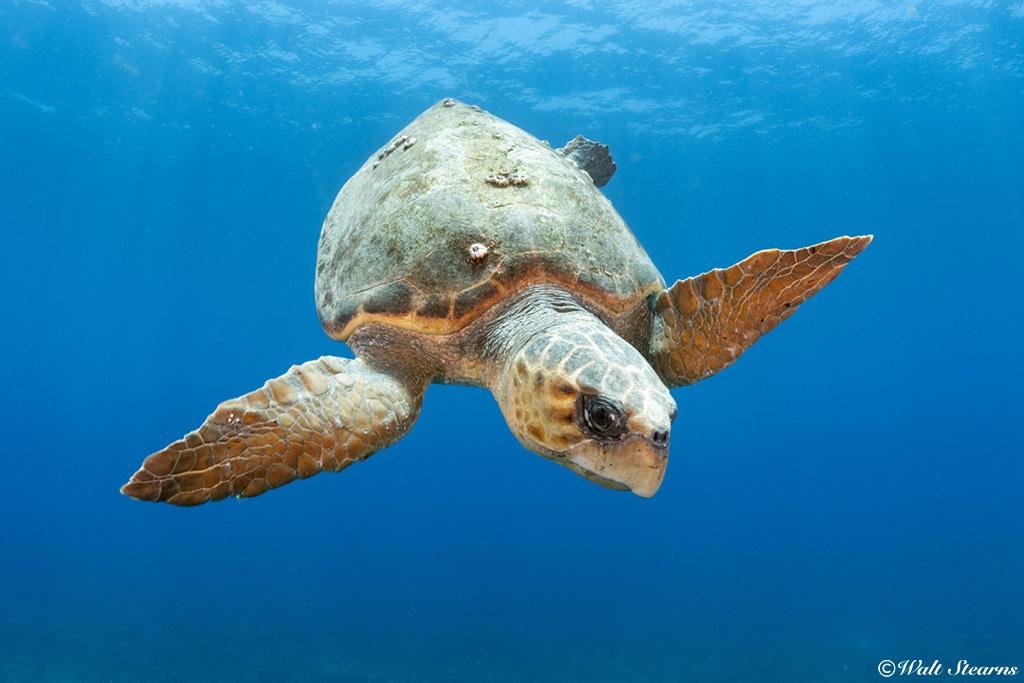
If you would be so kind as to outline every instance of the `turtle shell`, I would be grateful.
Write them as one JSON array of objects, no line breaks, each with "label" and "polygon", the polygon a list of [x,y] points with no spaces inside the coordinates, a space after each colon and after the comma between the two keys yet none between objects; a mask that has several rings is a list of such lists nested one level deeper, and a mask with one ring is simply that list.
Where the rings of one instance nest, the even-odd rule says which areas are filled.
[{"label": "turtle shell", "polygon": [[447,98],[425,111],[369,159],[341,189],[323,225],[319,241],[315,287],[318,314],[327,334],[343,341],[364,323],[379,322],[427,334],[449,334],[462,329],[493,305],[531,285],[546,283],[562,286],[595,311],[613,316],[631,311],[651,293],[663,290],[664,282],[641,245],[586,172],[569,159],[522,130],[477,108]]}]

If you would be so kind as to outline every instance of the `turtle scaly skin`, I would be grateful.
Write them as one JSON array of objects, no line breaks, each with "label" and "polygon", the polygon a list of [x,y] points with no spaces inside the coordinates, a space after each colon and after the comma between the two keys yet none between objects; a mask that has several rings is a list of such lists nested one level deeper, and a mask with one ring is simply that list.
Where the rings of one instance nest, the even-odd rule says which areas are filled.
[{"label": "turtle scaly skin", "polygon": [[341,470],[401,438],[417,418],[426,382],[373,371],[364,361],[327,356],[291,368],[285,375],[266,382],[263,387],[243,396],[221,403],[201,427],[146,459],[142,466],[122,489],[125,494],[141,500],[164,501],[179,505],[194,505],[231,496],[251,497],[299,478],[307,478],[319,472]]},{"label": "turtle scaly skin", "polygon": [[795,312],[797,307],[837,277],[841,270],[871,243],[870,235],[856,238],[844,237],[797,250],[764,250],[725,270],[716,269],[697,277],[680,280],[660,294],[655,301],[656,312],[649,353],[653,364],[669,386],[680,386],[695,383],[724,369],[763,335]]},{"label": "turtle scaly skin", "polygon": [[659,489],[667,466],[670,428],[677,408],[668,388],[693,383],[720,371],[829,282],[870,243],[871,237],[842,237],[800,250],[759,252],[733,266],[676,282],[669,288],[624,222],[594,183],[605,184],[616,168],[604,145],[579,137],[560,151],[476,107],[446,99],[431,107],[371,157],[342,188],[323,225],[318,250],[315,291],[318,313],[326,333],[352,347],[355,360],[327,356],[297,366],[253,392],[221,404],[198,429],[147,458],[121,491],[135,498],[189,506],[230,496],[248,497],[322,471],[338,471],[399,440],[416,421],[426,387],[432,382],[470,384],[492,391],[513,434],[527,448],[601,485],[649,497]]},{"label": "turtle scaly skin", "polygon": [[[608,488],[628,489],[642,496],[654,495],[662,480],[667,462],[669,430],[677,408],[666,387],[639,352],[561,290],[544,287],[532,289],[503,315],[487,336],[490,354],[499,368],[493,390],[510,430],[525,447],[559,463]],[[582,414],[596,396],[611,403],[624,417],[621,433],[599,435],[588,429]]]}]

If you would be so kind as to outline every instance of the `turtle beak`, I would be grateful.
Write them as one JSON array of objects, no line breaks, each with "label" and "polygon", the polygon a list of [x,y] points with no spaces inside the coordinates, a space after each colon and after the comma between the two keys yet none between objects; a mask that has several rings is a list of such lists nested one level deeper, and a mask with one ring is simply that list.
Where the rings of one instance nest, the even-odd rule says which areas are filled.
[{"label": "turtle beak", "polygon": [[565,462],[577,473],[607,488],[630,491],[637,495],[647,498],[652,497],[660,487],[666,470],[668,458],[668,432],[657,432],[649,438],[633,435],[619,441],[609,443],[586,441],[573,446],[566,455]]}]

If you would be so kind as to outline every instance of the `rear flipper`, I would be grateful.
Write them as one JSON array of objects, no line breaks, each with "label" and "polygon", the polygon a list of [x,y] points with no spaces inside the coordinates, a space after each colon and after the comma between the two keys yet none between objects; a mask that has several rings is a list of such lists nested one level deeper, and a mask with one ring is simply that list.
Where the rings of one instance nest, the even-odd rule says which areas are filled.
[{"label": "rear flipper", "polygon": [[286,374],[266,382],[262,388],[219,405],[200,428],[149,457],[120,491],[140,500],[161,501],[179,505],[195,505],[229,496],[246,497],[255,496],[299,478],[306,478],[322,471],[338,471],[397,441],[410,429],[418,414],[425,386],[375,370],[362,361],[327,356],[291,368]]},{"label": "rear flipper", "polygon": [[648,359],[669,387],[691,384],[713,375],[728,366],[755,342],[794,312],[798,306],[833,280],[845,266],[872,241],[870,236],[842,237],[798,250],[763,250],[727,269],[716,269],[698,276],[678,281],[670,288],[662,291],[655,301],[655,317]]},{"label": "rear flipper", "polygon": [[581,135],[578,135],[564,146],[555,151],[573,160],[579,168],[583,170],[590,176],[596,187],[604,187],[618,168],[611,156],[607,145],[586,138]]}]

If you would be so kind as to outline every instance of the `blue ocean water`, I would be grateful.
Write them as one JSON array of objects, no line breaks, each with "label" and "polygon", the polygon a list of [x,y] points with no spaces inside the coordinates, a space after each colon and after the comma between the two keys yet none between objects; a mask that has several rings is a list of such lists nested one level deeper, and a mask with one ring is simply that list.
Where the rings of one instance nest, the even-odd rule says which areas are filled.
[{"label": "blue ocean water", "polygon": [[[881,659],[1024,666],[1024,475],[1020,356],[1024,230],[1024,2],[825,0],[750,3],[661,0],[465,3],[433,1],[7,0],[0,9],[0,223],[3,227],[3,469],[0,523],[0,681],[871,681]],[[410,119],[446,95],[476,104],[556,144],[580,133],[609,143],[620,169],[605,191],[670,282],[774,246],[794,248],[844,234],[875,233],[875,243],[833,283],[723,373],[674,394],[679,407],[666,483],[651,500],[601,489],[520,448],[488,393],[465,387],[432,387],[410,436],[340,475],[323,474],[255,498],[187,509],[137,503],[117,493],[144,456],[195,427],[218,402],[255,388],[293,363],[348,351],[321,333],[312,299],[313,267],[320,224],[342,182]]]}]

